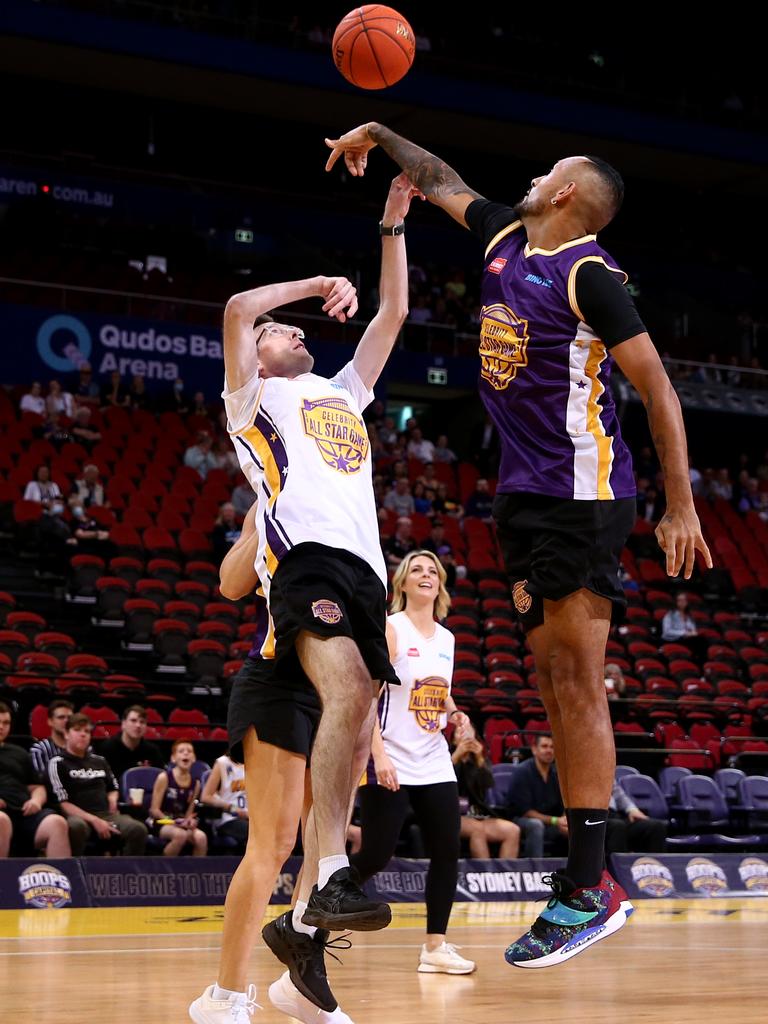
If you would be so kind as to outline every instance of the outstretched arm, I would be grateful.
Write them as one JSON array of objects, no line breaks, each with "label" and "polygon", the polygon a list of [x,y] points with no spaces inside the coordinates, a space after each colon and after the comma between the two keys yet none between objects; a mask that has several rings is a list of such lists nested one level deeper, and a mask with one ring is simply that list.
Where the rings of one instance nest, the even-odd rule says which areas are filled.
[{"label": "outstretched arm", "polygon": [[[378,379],[391,352],[408,312],[408,274],[406,248],[404,233],[396,236],[382,235],[382,259],[379,289],[379,310],[367,328],[358,344],[353,360],[354,367],[367,389],[371,390]],[[393,180],[386,202],[382,223],[387,228],[402,224],[408,212],[412,198],[421,195],[404,173]]]},{"label": "outstretched arm", "polygon": [[677,576],[682,568],[686,580],[692,576],[696,550],[700,551],[708,568],[712,567],[711,555],[702,535],[699,520],[694,507],[689,474],[686,438],[680,403],[649,335],[644,332],[611,348],[611,354],[622,371],[638,392],[646,408],[652,438],[663,470],[667,503],[666,511],[656,530],[656,537],[666,556],[666,571],[669,576]]},{"label": "outstretched arm", "polygon": [[401,167],[415,187],[421,191],[430,201],[444,209],[463,226],[467,226],[464,216],[465,211],[472,201],[483,197],[466,185],[454,169],[438,157],[419,147],[376,122],[369,122],[334,140],[326,139],[326,143],[332,151],[326,165],[326,171],[330,171],[343,153],[347,168],[353,176],[362,176],[365,170],[368,152],[378,144]]},{"label": "outstretched arm", "polygon": [[237,600],[252,593],[258,583],[258,576],[254,567],[258,546],[258,535],[255,524],[255,518],[257,510],[257,502],[254,502],[246,514],[240,536],[224,557],[220,567],[220,592],[223,597],[232,600]]},{"label": "outstretched arm", "polygon": [[267,285],[231,296],[225,308],[223,332],[225,369],[229,390],[234,392],[253,377],[258,365],[256,346],[257,332],[253,330],[256,318],[274,308],[315,296],[325,299],[323,310],[331,317],[343,322],[357,312],[357,301],[355,287],[344,277],[319,277]]}]

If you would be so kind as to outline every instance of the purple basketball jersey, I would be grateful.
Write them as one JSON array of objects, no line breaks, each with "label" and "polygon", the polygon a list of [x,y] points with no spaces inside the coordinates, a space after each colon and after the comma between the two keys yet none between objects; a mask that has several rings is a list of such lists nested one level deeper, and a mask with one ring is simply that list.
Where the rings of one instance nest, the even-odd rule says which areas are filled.
[{"label": "purple basketball jersey", "polygon": [[634,496],[636,490],[630,453],[622,440],[609,381],[612,360],[603,342],[597,337],[578,310],[575,291],[576,271],[585,261],[601,262],[610,270],[627,278],[590,234],[549,251],[529,247],[522,222],[516,221],[497,235],[487,248],[482,285],[480,395],[500,435],[502,452],[498,488],[501,493],[525,492],[583,500],[608,500]]}]

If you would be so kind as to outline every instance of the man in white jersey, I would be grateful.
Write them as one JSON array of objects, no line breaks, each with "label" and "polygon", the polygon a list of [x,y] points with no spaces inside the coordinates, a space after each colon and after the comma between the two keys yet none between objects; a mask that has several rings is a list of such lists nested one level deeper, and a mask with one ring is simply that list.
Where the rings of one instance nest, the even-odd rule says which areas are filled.
[{"label": "man in white jersey", "polygon": [[355,289],[346,278],[315,278],[265,286],[231,297],[224,317],[225,389],[223,393],[230,431],[241,465],[257,497],[256,525],[259,538],[255,565],[274,623],[274,634],[266,637],[260,653],[279,662],[294,649],[321,699],[323,712],[313,750],[312,778],[319,851],[319,878],[304,916],[305,924],[325,929],[371,930],[387,926],[391,916],[388,905],[367,900],[344,854],[353,750],[364,728],[372,730],[379,685],[397,679],[388,657],[385,634],[387,573],[380,546],[372,480],[370,447],[362,415],[407,314],[408,289],[404,221],[413,197],[420,194],[403,174],[392,182],[381,223],[382,257],[379,310],[358,344],[353,360],[330,380],[311,373],[314,360],[303,344],[303,331],[267,317],[267,310],[316,295],[324,299],[323,311],[343,322],[357,311]]},{"label": "man in white jersey", "polygon": [[221,809],[222,813],[217,823],[216,831],[219,836],[227,836],[244,845],[248,837],[248,813],[244,765],[235,762],[226,754],[217,758],[201,794],[201,800],[203,804]]}]

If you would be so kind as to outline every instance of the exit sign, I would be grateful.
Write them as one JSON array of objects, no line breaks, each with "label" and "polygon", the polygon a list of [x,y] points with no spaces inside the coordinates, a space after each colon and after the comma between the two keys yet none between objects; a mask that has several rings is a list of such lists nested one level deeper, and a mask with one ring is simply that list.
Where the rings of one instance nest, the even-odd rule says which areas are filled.
[{"label": "exit sign", "polygon": [[439,367],[429,367],[427,370],[427,384],[447,386],[448,380],[447,368]]},{"label": "exit sign", "polygon": [[246,229],[235,229],[235,238],[236,242],[249,244],[253,243],[254,238],[253,231]]}]

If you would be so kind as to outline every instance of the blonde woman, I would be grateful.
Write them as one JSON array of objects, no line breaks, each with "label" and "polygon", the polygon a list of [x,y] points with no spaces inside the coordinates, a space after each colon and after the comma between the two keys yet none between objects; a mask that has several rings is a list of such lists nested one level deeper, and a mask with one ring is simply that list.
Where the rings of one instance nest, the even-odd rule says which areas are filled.
[{"label": "blonde woman", "polygon": [[445,587],[446,572],[434,553],[422,550],[409,553],[396,569],[393,581],[394,595],[386,629],[390,660],[402,684],[386,686],[380,699],[367,782],[360,790],[362,848],[350,860],[365,881],[384,868],[394,852],[401,828],[410,807],[420,825],[430,859],[426,885],[427,935],[420,956],[418,970],[425,973],[469,974],[476,965],[460,956],[455,947],[446,942],[446,933],[457,882],[460,841],[459,801],[456,779],[448,746],[442,731],[449,720],[461,731],[470,723],[466,715],[458,710],[450,694],[454,654],[454,636],[437,621],[446,615],[451,601]]}]

